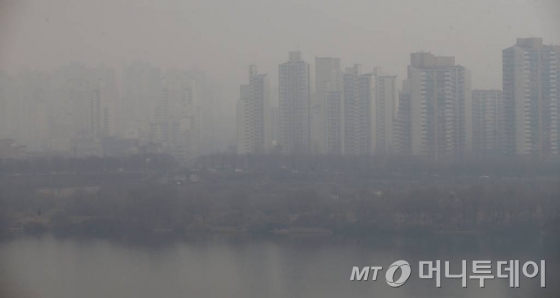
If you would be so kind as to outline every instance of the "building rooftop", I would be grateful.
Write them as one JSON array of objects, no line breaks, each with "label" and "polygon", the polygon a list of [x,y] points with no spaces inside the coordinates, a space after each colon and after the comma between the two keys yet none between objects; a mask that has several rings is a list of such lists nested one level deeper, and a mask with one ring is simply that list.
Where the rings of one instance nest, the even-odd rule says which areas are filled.
[{"label": "building rooftop", "polygon": [[532,48],[537,49],[542,47],[543,45],[543,39],[541,38],[529,37],[531,38],[517,38],[517,40],[516,45],[517,45],[524,48]]},{"label": "building rooftop", "polygon": [[411,54],[411,66],[418,67],[425,67],[429,68],[436,67],[444,67],[455,66],[455,57],[451,56],[436,56],[430,53],[419,52]]}]

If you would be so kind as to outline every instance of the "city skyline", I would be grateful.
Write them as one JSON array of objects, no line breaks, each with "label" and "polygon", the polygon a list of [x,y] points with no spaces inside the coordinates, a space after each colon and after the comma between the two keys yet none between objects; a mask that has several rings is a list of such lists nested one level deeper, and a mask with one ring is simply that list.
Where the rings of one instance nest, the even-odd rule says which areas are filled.
[{"label": "city skyline", "polygon": [[558,297],[560,283],[549,282],[560,275],[560,31],[560,0],[0,0],[0,274],[0,298],[35,297],[55,298],[85,297],[294,297],[323,298],[355,296],[404,297]]},{"label": "city skyline", "polygon": [[[396,88],[398,77],[376,66],[370,71],[357,64],[341,72],[342,60],[336,57],[316,57],[314,68],[304,60],[300,51],[291,51],[287,62],[279,64],[278,101],[274,102],[269,82],[269,73],[257,74],[256,66],[251,66],[246,98],[253,104],[260,103],[250,111],[257,129],[246,135],[258,141],[251,145],[240,145],[240,121],[239,106],[231,119],[215,94],[217,85],[209,86],[211,79],[198,70],[162,69],[141,61],[125,65],[119,77],[115,69],[102,64],[94,69],[75,62],[50,74],[31,70],[22,71],[15,77],[2,72],[2,85],[5,124],[0,132],[7,137],[17,136],[17,142],[36,152],[81,151],[88,154],[103,154],[101,140],[105,138],[136,139],[162,144],[164,152],[191,158],[207,152],[221,152],[236,143],[238,153],[269,153],[274,146],[288,146],[280,150],[286,154],[359,154],[380,154],[398,152],[438,159],[442,156],[464,156],[482,149],[509,150],[507,122],[515,112],[507,112],[507,96],[494,116],[499,118],[482,123],[479,108],[488,109],[475,97],[488,90],[472,86],[470,69],[456,64],[454,56],[437,56],[428,52],[411,53],[407,77],[402,79],[402,88]],[[518,48],[537,48],[547,52],[548,62],[540,62],[550,73],[545,84],[549,89],[534,89],[545,94],[550,114],[542,119],[553,119],[536,128],[541,140],[544,128],[548,131],[549,148],[536,156],[557,154],[557,111],[558,97],[555,87],[558,68],[556,61],[558,46],[543,45],[543,38],[517,38],[513,48],[505,48],[503,53]],[[426,75],[434,78],[434,89],[427,93],[417,88],[428,83]],[[495,139],[483,143],[480,134],[482,130],[495,132]],[[359,91],[364,76],[370,76],[367,91]],[[447,116],[433,119],[418,117],[428,112]],[[278,124],[273,124],[271,107],[278,107]],[[228,133],[232,121],[238,125],[237,132],[232,135]],[[352,121],[352,109],[357,113],[368,112]],[[446,104],[430,103],[431,98],[441,98]],[[511,64],[504,54],[503,71]],[[357,145],[351,138],[365,141],[364,145]],[[9,120],[18,113],[23,113],[25,117]],[[471,95],[472,88],[481,91],[475,96]],[[504,86],[508,86],[508,76],[504,76]],[[28,124],[33,124],[29,129],[20,130]],[[517,154],[523,154],[522,149],[515,149]],[[267,83],[255,83],[265,78]],[[351,85],[357,89],[350,94]],[[494,125],[494,128],[479,125]]]},{"label": "city skyline", "polygon": [[[505,97],[499,89],[473,89],[471,73],[467,67],[457,64],[454,56],[437,56],[428,52],[416,52],[411,54],[407,77],[402,82],[402,89],[398,91],[395,86],[396,76],[382,74],[377,66],[371,74],[362,74],[361,65],[357,64],[341,73],[341,58],[325,57],[316,57],[315,77],[315,91],[311,99],[306,95],[294,93],[285,87],[280,92],[280,108],[286,110],[286,93],[293,94],[289,102],[304,102],[311,133],[311,149],[299,153],[318,155],[371,155],[400,154],[417,156],[436,161],[472,156],[488,157],[502,155],[525,155],[540,159],[554,157],[558,152],[558,114],[560,79],[560,64],[556,61],[560,54],[560,46],[544,45],[542,38],[517,38],[514,46],[503,50],[503,85]],[[309,89],[307,75],[289,77],[295,87],[298,80]],[[302,61],[300,52],[290,52],[290,62]],[[279,146],[289,144],[290,139],[279,139]],[[289,150],[282,150],[286,154],[294,154]],[[262,116],[272,114],[267,110]]]}]

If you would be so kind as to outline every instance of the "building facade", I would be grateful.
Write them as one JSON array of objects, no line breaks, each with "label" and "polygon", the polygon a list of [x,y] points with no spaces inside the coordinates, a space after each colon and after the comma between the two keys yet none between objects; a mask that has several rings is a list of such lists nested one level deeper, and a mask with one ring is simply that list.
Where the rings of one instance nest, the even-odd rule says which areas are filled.
[{"label": "building facade", "polygon": [[237,141],[238,154],[264,154],[268,152],[271,144],[270,135],[269,115],[270,111],[269,100],[269,84],[267,74],[258,74],[256,65],[251,65],[249,69],[249,85],[241,85],[240,98],[237,108],[238,118],[238,127],[237,131],[238,135],[238,143]]},{"label": "building facade", "polygon": [[558,151],[558,106],[560,87],[559,74],[559,67],[560,47],[544,45],[542,38],[519,38],[515,45],[502,51],[503,69],[503,90],[505,131],[504,138],[504,152],[509,155],[522,155],[537,158],[545,158],[556,155]]},{"label": "building facade", "polygon": [[378,69],[376,69],[375,74],[375,130],[376,128],[375,135],[375,153],[384,155],[392,153],[394,149],[394,134],[395,136],[394,125],[398,104],[396,85],[396,76],[386,76],[378,74]]},{"label": "building facade", "polygon": [[288,62],[279,65],[279,104],[280,140],[279,145],[282,153],[289,154],[305,155],[311,153],[310,100],[310,69],[309,64],[302,59],[300,52],[290,52]]},{"label": "building facade", "polygon": [[326,154],[331,155],[343,155],[343,110],[342,91],[329,91],[326,95]]},{"label": "building facade", "polygon": [[461,157],[470,152],[472,144],[472,113],[470,72],[462,66],[456,65],[454,57],[448,57],[436,56],[429,53],[412,53],[411,58],[411,63],[408,67],[408,73],[407,90],[403,90],[410,95],[410,143],[411,147],[409,151],[414,155],[421,156],[430,160],[443,160]]},{"label": "building facade", "polygon": [[359,64],[353,67],[347,68],[343,76],[343,146],[343,153],[346,155],[368,155],[372,154],[375,147],[375,131],[372,119],[375,106],[373,105],[374,89],[373,74],[361,74],[361,68]]},{"label": "building facade", "polygon": [[323,154],[327,153],[328,145],[328,122],[329,113],[327,110],[329,92],[340,92],[342,87],[341,78],[341,69],[340,58],[324,57],[315,57],[315,95],[311,110],[311,129],[312,133],[311,137],[312,145],[312,153],[317,154]]},{"label": "building facade", "polygon": [[[411,124],[412,117],[411,112],[411,107],[410,94],[406,92],[399,92],[399,102],[398,109],[396,117],[395,126],[394,142],[395,148],[395,153],[398,155],[402,155],[407,156],[412,155],[412,138],[411,133],[412,129]],[[403,85],[406,85],[407,80],[403,81]],[[406,91],[406,86],[402,88]]]}]

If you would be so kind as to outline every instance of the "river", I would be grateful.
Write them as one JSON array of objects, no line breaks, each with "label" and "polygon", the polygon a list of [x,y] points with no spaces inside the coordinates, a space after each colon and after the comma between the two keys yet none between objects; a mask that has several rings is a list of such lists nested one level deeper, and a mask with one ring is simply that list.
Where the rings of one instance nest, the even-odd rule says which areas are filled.
[{"label": "river", "polygon": [[[362,239],[333,237],[315,238],[292,238],[213,237],[209,239],[172,241],[163,245],[127,244],[103,240],[57,239],[51,236],[18,238],[0,243],[0,297],[88,298],[109,297],[133,298],[166,297],[386,297],[557,297],[560,264],[558,256],[558,243],[552,243],[540,236],[516,240],[477,236],[412,238],[392,236],[383,238]],[[450,261],[452,272],[458,269],[462,260],[468,260],[467,276],[472,274],[471,260],[491,260],[495,276],[496,261],[511,260],[546,262],[546,288],[540,288],[539,276],[531,280],[521,274],[519,288],[510,288],[508,279],[487,280],[484,289],[479,288],[478,280],[468,279],[466,289],[461,287],[461,279],[446,279],[442,268],[441,288],[437,288],[435,279],[419,279],[418,261]],[[412,266],[412,274],[406,283],[398,288],[392,288],[385,281],[386,268],[397,260],[406,260]],[[353,266],[383,266],[376,281],[349,281]]]}]

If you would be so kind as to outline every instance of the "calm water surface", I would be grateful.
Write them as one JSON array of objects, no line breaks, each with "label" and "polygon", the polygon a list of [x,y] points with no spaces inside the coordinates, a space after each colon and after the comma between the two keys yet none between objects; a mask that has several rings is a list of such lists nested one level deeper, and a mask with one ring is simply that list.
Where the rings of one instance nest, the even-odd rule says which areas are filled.
[{"label": "calm water surface", "polygon": [[[408,238],[396,237],[364,240],[335,238],[311,239],[260,239],[248,238],[236,239],[217,237],[210,240],[180,241],[161,246],[129,245],[102,240],[60,240],[49,236],[38,238],[22,238],[0,243],[0,296],[17,297],[71,298],[108,297],[304,297],[516,297],[560,297],[555,293],[560,293],[559,279],[558,245],[539,238],[515,241],[485,237]],[[547,263],[547,289],[540,288],[538,278],[532,279],[521,276],[521,288],[510,290],[508,280],[502,279],[489,280],[485,289],[479,289],[478,280],[469,280],[467,289],[461,288],[460,280],[442,278],[442,288],[436,288],[434,280],[418,279],[418,260],[450,260],[457,267],[461,260],[504,260],[517,259],[522,261],[546,259]],[[389,287],[384,280],[384,270],[377,281],[349,282],[352,266],[382,266],[386,268],[395,261],[403,259],[412,265],[412,275],[405,285],[397,289]]]}]

